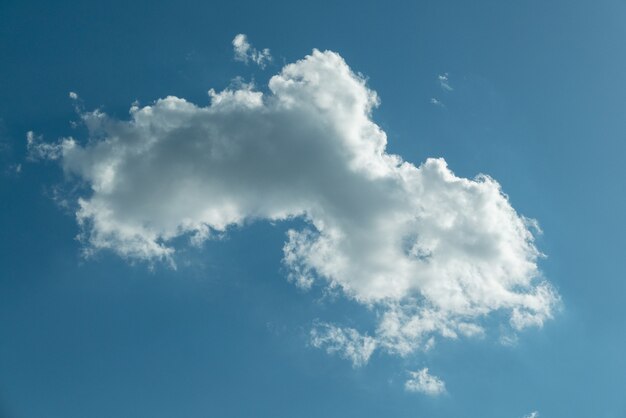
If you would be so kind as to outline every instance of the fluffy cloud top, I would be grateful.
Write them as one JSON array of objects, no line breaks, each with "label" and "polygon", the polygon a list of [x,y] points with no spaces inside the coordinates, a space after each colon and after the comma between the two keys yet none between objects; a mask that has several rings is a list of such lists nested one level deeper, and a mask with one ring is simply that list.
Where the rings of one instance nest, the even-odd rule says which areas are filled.
[{"label": "fluffy cloud top", "polygon": [[234,52],[235,60],[240,61],[245,63],[252,62],[258,65],[262,68],[264,68],[266,64],[272,60],[270,50],[266,48],[260,51],[250,45],[245,34],[237,34],[232,42]]},{"label": "fluffy cloud top", "polygon": [[405,382],[405,390],[412,392],[417,392],[432,396],[440,395],[446,391],[444,382],[437,377],[429,374],[428,368],[424,368],[415,372],[409,372],[412,377]]},{"label": "fluffy cloud top", "polygon": [[[371,111],[378,103],[377,95],[335,52],[313,50],[312,54],[283,68],[281,72],[271,78],[267,95],[247,85],[210,94],[211,104],[204,108],[177,97],[166,97],[147,107],[131,106],[129,120],[116,120],[98,111],[82,115],[91,137],[85,144],[68,137],[55,146],[38,142],[32,133],[28,138],[31,155],[59,159],[66,173],[90,186],[90,192],[78,199],[76,217],[88,250],[109,249],[126,258],[149,260],[175,260],[174,238],[186,236],[194,245],[227,231],[229,227],[259,220],[280,221],[300,217],[309,223],[304,230],[290,230],[284,248],[284,262],[294,283],[305,289],[316,283],[342,291],[344,295],[380,312],[380,320],[372,337],[328,324],[318,324],[312,336],[314,345],[338,352],[358,364],[365,363],[375,348],[402,355],[432,346],[434,334],[448,338],[482,335],[482,319],[495,312],[507,315],[514,330],[541,325],[551,316],[559,295],[540,276],[531,222],[516,213],[494,179],[482,174],[473,179],[457,177],[442,159],[428,159],[418,167],[386,152],[387,136],[371,119]],[[245,37],[234,39],[235,49],[249,53]]]}]

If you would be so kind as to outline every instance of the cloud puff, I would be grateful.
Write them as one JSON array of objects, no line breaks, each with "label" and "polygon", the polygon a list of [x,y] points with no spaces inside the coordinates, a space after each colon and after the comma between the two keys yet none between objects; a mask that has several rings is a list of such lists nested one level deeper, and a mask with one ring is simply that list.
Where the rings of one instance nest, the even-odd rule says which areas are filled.
[{"label": "cloud puff", "polygon": [[250,61],[257,64],[263,69],[269,61],[270,63],[272,59],[269,48],[267,48],[259,51],[249,43],[245,34],[237,34],[232,42],[234,52],[235,60],[243,62],[247,64]]},{"label": "cloud puff", "polygon": [[330,324],[322,323],[315,327],[311,331],[311,342],[313,346],[319,348],[324,347],[328,353],[339,353],[342,357],[351,361],[354,367],[359,367],[367,363],[370,357],[376,348],[377,343],[376,339],[368,336],[364,336],[354,329],[350,328],[341,328]]},{"label": "cloud puff", "polygon": [[37,136],[33,131],[29,131],[26,133],[27,149],[27,158],[32,161],[43,160],[55,160],[61,157],[63,149],[57,144],[52,144],[44,142],[43,143],[42,136]]},{"label": "cloud puff", "polygon": [[433,96],[430,100],[430,103],[436,106],[445,107],[445,105],[438,99],[434,97]]},{"label": "cloud puff", "polygon": [[411,377],[405,383],[405,390],[412,392],[417,392],[432,396],[440,395],[446,391],[444,382],[436,376],[430,375],[427,367],[415,372],[409,372]]},{"label": "cloud puff", "polygon": [[538,411],[534,411],[524,417],[525,418],[538,418],[539,416],[539,415]]},{"label": "cloud puff", "polygon": [[131,106],[129,120],[117,120],[97,111],[81,115],[91,137],[82,143],[70,137],[54,145],[41,143],[29,132],[29,152],[34,156],[58,159],[67,174],[90,186],[90,191],[78,199],[76,216],[88,251],[108,249],[130,259],[175,261],[175,238],[187,237],[193,245],[227,232],[228,228],[259,220],[281,221],[299,217],[307,222],[307,228],[289,231],[284,248],[284,262],[294,283],[305,290],[314,285],[327,286],[379,313],[379,321],[371,338],[356,331],[318,324],[312,335],[312,344],[343,355],[358,365],[365,363],[375,348],[401,355],[432,347],[435,335],[447,338],[483,335],[482,321],[493,313],[508,315],[513,330],[542,325],[551,316],[559,295],[541,276],[536,262],[541,255],[534,244],[533,223],[515,212],[495,179],[481,174],[472,179],[455,176],[442,158],[430,158],[418,166],[386,152],[387,136],[372,120],[371,113],[379,98],[337,53],[314,50],[310,56],[288,65],[270,79],[268,94],[245,84],[219,92],[210,91],[211,105],[202,107],[171,95],[145,107]]},{"label": "cloud puff", "polygon": [[441,88],[446,91],[453,91],[453,89],[450,84],[449,80],[449,76],[448,73],[446,73],[438,75],[437,79],[439,83]]}]

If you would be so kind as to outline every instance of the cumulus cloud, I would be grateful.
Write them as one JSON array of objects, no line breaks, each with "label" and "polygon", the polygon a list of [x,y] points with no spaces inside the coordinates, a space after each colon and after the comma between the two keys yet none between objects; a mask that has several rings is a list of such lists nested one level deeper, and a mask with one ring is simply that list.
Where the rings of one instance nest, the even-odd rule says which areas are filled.
[{"label": "cumulus cloud", "polygon": [[262,50],[258,50],[249,43],[245,34],[237,34],[233,40],[232,43],[234,51],[235,60],[246,63],[253,62],[263,68],[265,67],[267,63],[271,62],[272,58],[270,51],[267,47]]},{"label": "cumulus cloud", "polygon": [[405,390],[412,392],[422,393],[427,395],[434,396],[440,395],[446,391],[444,382],[439,378],[429,374],[428,368],[424,368],[415,372],[409,372],[411,377],[405,383]]},{"label": "cumulus cloud", "polygon": [[288,65],[270,79],[266,94],[245,83],[219,92],[210,91],[210,106],[199,106],[181,98],[169,96],[147,106],[132,105],[129,120],[118,120],[98,111],[81,114],[90,134],[87,142],[68,137],[53,145],[41,142],[32,132],[26,137],[32,157],[58,159],[67,175],[91,187],[77,202],[76,216],[87,251],[107,249],[129,259],[175,261],[175,239],[185,237],[194,245],[228,232],[229,228],[261,220],[280,221],[298,218],[306,220],[306,228],[289,230],[283,250],[290,280],[303,289],[319,286],[331,288],[377,312],[379,320],[371,335],[340,326],[317,324],[312,334],[312,345],[340,354],[358,365],[366,363],[375,348],[401,356],[434,346],[434,338],[479,337],[484,334],[483,323],[489,315],[507,316],[512,330],[541,325],[551,317],[560,297],[541,275],[536,262],[541,256],[534,243],[533,222],[517,214],[495,179],[481,173],[472,179],[455,176],[443,158],[429,158],[418,166],[386,151],[387,137],[370,115],[379,102],[376,94],[335,52],[314,50],[310,56]]},{"label": "cumulus cloud", "polygon": [[529,414],[524,416],[526,417],[523,418],[538,418],[539,416],[539,415],[538,411],[534,411]]}]

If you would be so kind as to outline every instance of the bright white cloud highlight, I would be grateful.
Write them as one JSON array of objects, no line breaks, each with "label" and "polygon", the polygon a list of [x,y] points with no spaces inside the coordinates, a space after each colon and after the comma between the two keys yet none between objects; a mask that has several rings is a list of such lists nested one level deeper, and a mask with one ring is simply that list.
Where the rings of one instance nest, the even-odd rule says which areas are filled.
[{"label": "bright white cloud highlight", "polygon": [[237,34],[232,42],[234,52],[235,60],[246,63],[253,62],[263,68],[272,60],[271,54],[269,49],[258,50],[249,43],[245,34]]},{"label": "bright white cloud highlight", "polygon": [[435,396],[440,395],[446,391],[444,382],[439,378],[429,374],[428,368],[424,368],[415,372],[409,372],[411,377],[405,383],[405,391],[421,393],[431,396]]},{"label": "bright white cloud highlight", "polygon": [[534,411],[524,417],[525,418],[538,418],[539,416],[539,415],[538,411]]},{"label": "bright white cloud highlight", "polygon": [[[286,67],[269,81],[269,93],[263,93],[246,84],[219,92],[210,91],[211,104],[204,107],[170,95],[147,107],[131,106],[129,120],[116,120],[98,111],[81,115],[91,134],[86,143],[67,137],[55,145],[42,143],[31,133],[27,136],[30,155],[59,160],[67,174],[89,186],[91,191],[78,199],[76,215],[87,251],[107,249],[129,259],[175,261],[174,238],[187,237],[193,245],[227,232],[229,228],[260,220],[280,221],[300,217],[309,223],[303,230],[290,230],[283,251],[290,278],[298,287],[327,286],[377,312],[380,319],[370,337],[355,330],[318,324],[312,335],[312,344],[350,359],[356,366],[366,363],[375,348],[401,355],[434,346],[434,338],[480,337],[484,332],[482,321],[491,314],[506,315],[513,330],[542,325],[551,316],[559,298],[552,286],[542,278],[536,262],[541,255],[534,244],[533,222],[517,214],[495,179],[481,174],[472,179],[455,176],[442,158],[430,158],[418,166],[386,152],[387,136],[371,119],[372,109],[379,104],[377,96],[337,53],[314,50],[312,54]],[[235,43],[249,52],[244,36]]]}]

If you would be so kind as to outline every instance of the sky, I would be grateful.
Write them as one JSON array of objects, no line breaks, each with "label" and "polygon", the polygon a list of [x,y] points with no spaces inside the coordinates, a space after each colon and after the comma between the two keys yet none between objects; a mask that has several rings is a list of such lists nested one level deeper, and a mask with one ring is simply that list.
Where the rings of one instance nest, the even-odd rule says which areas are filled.
[{"label": "sky", "polygon": [[428,1],[418,2],[157,2],[43,2],[3,0],[0,7],[0,417],[406,417],[547,418],[626,417],[626,319],[624,257],[626,153],[626,5],[623,1],[569,2]]}]

